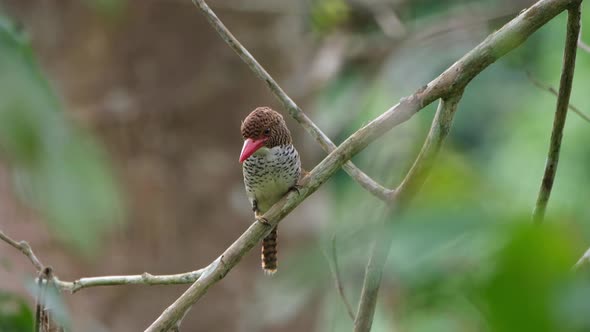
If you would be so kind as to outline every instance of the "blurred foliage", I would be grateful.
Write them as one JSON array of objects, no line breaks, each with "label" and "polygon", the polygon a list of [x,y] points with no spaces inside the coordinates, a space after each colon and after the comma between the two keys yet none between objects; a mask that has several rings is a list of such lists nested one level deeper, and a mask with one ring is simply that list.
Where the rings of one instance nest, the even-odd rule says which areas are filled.
[{"label": "blurred foliage", "polygon": [[346,22],[351,13],[350,12],[350,8],[348,4],[345,0],[322,0],[318,1],[314,1],[310,3],[309,14],[310,23],[313,30],[319,33],[326,33],[332,31],[338,26]]},{"label": "blurred foliage", "polygon": [[107,17],[113,18],[117,18],[121,17],[127,5],[127,0],[83,0],[88,6],[97,12]]},{"label": "blurred foliage", "polygon": [[60,104],[40,70],[25,34],[4,17],[0,17],[0,98],[0,154],[10,162],[16,186],[22,198],[43,212],[58,237],[84,254],[90,254],[95,250],[103,233],[120,218],[121,210],[117,188],[102,151],[89,135],[73,125],[62,111]]},{"label": "blurred foliage", "polygon": [[[467,87],[449,137],[426,183],[405,214],[393,220],[390,231],[393,240],[372,331],[436,332],[445,331],[589,331],[590,285],[587,271],[573,273],[572,266],[587,248],[590,235],[588,200],[590,193],[590,124],[573,113],[568,114],[557,177],[549,205],[546,225],[532,227],[531,215],[544,169],[556,100],[554,96],[535,87],[525,76],[526,69],[543,81],[558,87],[565,31],[565,15],[560,15],[535,34],[522,46],[487,69]],[[261,302],[265,308],[275,308],[280,303],[291,310],[288,316],[283,309],[270,310],[266,316],[269,322],[290,318],[311,304],[322,294],[317,331],[347,331],[353,326],[338,295],[324,255],[332,237],[336,235],[344,289],[356,309],[374,226],[387,219],[383,204],[362,190],[342,171],[328,182],[332,203],[329,223],[313,247],[302,250],[285,261],[275,289],[261,291],[268,302]],[[442,33],[435,38],[391,49],[386,56],[373,62],[349,60],[338,74],[318,93],[314,107],[319,126],[328,130],[338,143],[382,112],[438,75],[495,29],[498,22],[491,24]],[[356,164],[383,183],[394,186],[401,181],[418,153],[433,116],[436,105],[431,105],[353,158]],[[400,6],[399,16],[409,25],[415,20],[426,23],[464,5],[498,6],[499,1],[446,1],[409,1]],[[313,22],[327,39],[334,31],[324,27],[340,27],[353,15],[342,9],[329,11],[325,8],[351,7],[351,2],[316,1]],[[590,55],[580,52],[578,58],[571,102],[590,114],[590,96],[585,91],[590,83]],[[590,17],[584,17],[585,25],[590,25]],[[271,294],[295,294],[291,296],[275,296]]]},{"label": "blurred foliage", "polygon": [[13,332],[34,331],[34,314],[24,300],[12,294],[4,293],[0,292],[0,331],[7,332]]}]

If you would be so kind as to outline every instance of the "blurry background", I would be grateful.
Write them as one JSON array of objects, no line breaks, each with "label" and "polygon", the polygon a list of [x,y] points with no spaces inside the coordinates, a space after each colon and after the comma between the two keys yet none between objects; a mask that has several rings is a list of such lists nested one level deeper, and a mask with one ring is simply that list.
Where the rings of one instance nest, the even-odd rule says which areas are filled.
[{"label": "blurry background", "polygon": [[[266,88],[222,41],[189,0],[0,0],[0,229],[16,239],[28,240],[41,260],[66,281],[94,275],[185,272],[206,266],[246,229],[253,218],[243,188],[238,154],[242,144],[239,123],[256,106],[267,105],[284,112]],[[405,216],[393,226],[394,241],[372,330],[378,331],[590,331],[590,284],[568,271],[590,242],[590,124],[575,114],[568,115],[558,173],[549,205],[547,227],[527,228],[543,172],[556,98],[532,85],[525,72],[530,71],[536,78],[557,88],[565,33],[564,13],[474,80],[466,91],[449,138],[426,185]],[[211,0],[210,5],[229,28],[322,129],[337,143],[434,77],[531,3],[527,0],[329,0],[297,1],[255,0]],[[182,324],[185,331],[349,331],[352,325],[336,292],[324,253],[336,242],[345,291],[356,308],[373,227],[383,216],[382,205],[341,171],[285,220],[279,230],[279,273],[268,279],[259,269],[259,252],[254,250],[192,309]],[[87,289],[62,296],[65,324],[75,331],[140,331],[147,327],[187,286],[119,286]],[[413,163],[427,131],[436,105],[432,105],[363,151],[354,161],[371,176],[393,188]],[[24,331],[30,322],[32,266],[18,251],[0,243],[0,331]],[[589,114],[590,54],[579,51],[571,102]],[[310,169],[325,155],[295,122],[287,119],[305,168]]]}]

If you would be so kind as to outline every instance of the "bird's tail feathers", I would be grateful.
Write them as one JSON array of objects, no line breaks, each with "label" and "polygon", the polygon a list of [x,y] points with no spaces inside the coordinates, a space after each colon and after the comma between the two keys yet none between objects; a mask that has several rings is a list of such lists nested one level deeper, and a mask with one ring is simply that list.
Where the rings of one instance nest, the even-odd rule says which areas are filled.
[{"label": "bird's tail feathers", "polygon": [[261,255],[262,263],[262,268],[267,275],[273,275],[277,270],[277,227],[274,227],[272,231],[263,239],[262,246],[262,251]]}]

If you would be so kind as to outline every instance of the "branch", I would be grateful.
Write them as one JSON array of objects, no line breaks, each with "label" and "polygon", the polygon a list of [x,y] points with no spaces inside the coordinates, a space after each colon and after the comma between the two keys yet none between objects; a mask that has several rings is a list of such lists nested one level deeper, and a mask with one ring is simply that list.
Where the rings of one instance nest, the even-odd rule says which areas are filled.
[{"label": "branch", "polygon": [[573,267],[574,272],[575,271],[577,271],[584,265],[590,263],[590,249],[588,249],[583,255],[576,263]]},{"label": "branch", "polygon": [[341,280],[338,261],[337,257],[336,242],[336,238],[337,237],[333,236],[331,242],[330,254],[325,253],[327,259],[329,263],[330,269],[333,275],[335,283],[336,288],[340,297],[346,308],[348,314],[350,318],[354,321],[355,319],[355,315],[351,305],[346,296],[344,290]]},{"label": "branch", "polygon": [[550,145],[545,170],[533,215],[534,222],[538,224],[543,221],[548,201],[551,193],[558,164],[562,137],[571,93],[574,72],[578,38],[580,31],[580,15],[581,2],[579,2],[568,9],[568,16],[566,38],[564,52],[564,57],[556,110],[550,142]]},{"label": "branch", "polygon": [[265,223],[255,222],[218,258],[211,264],[198,280],[161,314],[158,318],[146,331],[165,331],[172,326],[191,305],[195,303],[207,292],[208,288],[220,280],[241,260],[243,256],[262,240],[281,220],[332,176],[343,164],[369,144],[396,126],[408,120],[417,112],[439,98],[451,96],[461,90],[476,76],[496,60],[521,44],[535,31],[573,4],[577,4],[581,0],[541,0],[490,36],[430,83],[391,108],[353,134],[318,164],[302,182],[299,193],[290,192],[278,202],[263,216]]},{"label": "branch", "polygon": [[[140,275],[106,276],[82,278],[74,281],[63,281],[52,274],[52,280],[56,287],[61,291],[67,291],[74,293],[82,289],[87,288],[101,286],[130,285],[158,285],[181,284],[187,284],[195,282],[200,276],[203,273],[204,269],[172,275],[153,275],[146,272]],[[11,238],[0,230],[0,239],[9,244],[27,256],[39,274],[41,274],[47,269],[36,256],[29,244],[25,241],[17,241]]]},{"label": "branch", "polygon": [[[199,8],[209,22],[215,29],[221,37],[251,69],[255,73],[257,77],[264,81],[270,90],[294,119],[319,143],[323,150],[330,154],[336,147],[334,143],[310,120],[301,109],[284,91],[269,74],[237,39],[233,35],[203,0],[192,0],[195,5]],[[342,168],[365,189],[383,201],[389,200],[393,191],[382,186],[363,172],[351,162],[347,162]]]},{"label": "branch", "polygon": [[[423,184],[449,132],[458,103],[463,91],[458,91],[456,95],[440,101],[437,111],[432,123],[431,128],[421,150],[412,167],[400,185],[392,203],[390,215],[386,220],[395,221],[408,201],[413,197]],[[388,224],[384,223],[372,245],[369,261],[367,265],[354,328],[354,332],[370,331],[375,310],[383,270],[389,251],[392,239]]]},{"label": "branch", "polygon": [[[548,92],[556,96],[557,97],[558,96],[558,92],[551,86],[544,83],[535,78],[531,73],[527,71],[526,73],[528,78],[533,84],[539,88]],[[583,119],[588,122],[590,122],[590,117],[585,114],[575,106],[571,104],[568,104],[568,108],[579,116]]]},{"label": "branch", "polygon": [[187,284],[195,282],[201,275],[204,269],[178,274],[168,275],[153,275],[146,272],[140,275],[103,276],[81,278],[72,282],[62,281],[55,276],[53,280],[55,284],[60,290],[74,293],[82,289],[87,288],[101,286],[132,285],[160,285],[183,284]]},{"label": "branch", "polygon": [[0,231],[0,239],[12,246],[23,253],[31,262],[35,268],[38,273],[40,273],[44,270],[45,266],[41,263],[32,250],[30,246],[26,241],[22,241],[18,242],[14,240]]}]

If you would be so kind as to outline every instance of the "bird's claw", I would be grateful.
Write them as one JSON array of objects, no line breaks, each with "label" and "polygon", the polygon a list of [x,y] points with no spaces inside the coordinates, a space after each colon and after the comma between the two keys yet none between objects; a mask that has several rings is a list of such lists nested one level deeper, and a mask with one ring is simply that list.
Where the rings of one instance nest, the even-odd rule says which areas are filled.
[{"label": "bird's claw", "polygon": [[264,217],[260,217],[255,220],[259,222],[262,224],[267,225],[265,226],[270,226],[270,225],[269,221],[265,218]]},{"label": "bird's claw", "polygon": [[300,190],[302,186],[298,184],[296,184],[290,188],[289,191],[293,191],[297,192],[298,195],[300,195]]},{"label": "bird's claw", "polygon": [[268,226],[270,225],[269,221],[265,218],[257,211],[255,213],[256,222],[257,221],[263,224]]}]

